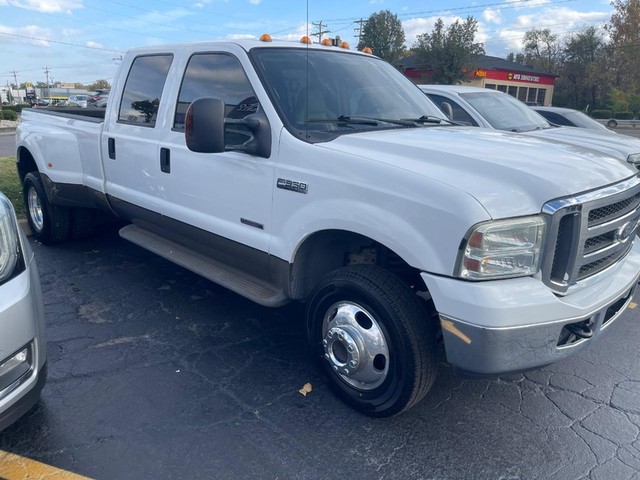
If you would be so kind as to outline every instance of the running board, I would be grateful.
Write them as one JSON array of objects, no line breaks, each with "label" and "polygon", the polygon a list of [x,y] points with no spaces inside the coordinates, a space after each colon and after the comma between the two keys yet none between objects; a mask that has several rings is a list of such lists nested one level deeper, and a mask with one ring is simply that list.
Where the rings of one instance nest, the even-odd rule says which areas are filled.
[{"label": "running board", "polygon": [[197,274],[255,302],[264,306],[275,307],[286,304],[289,300],[284,293],[268,283],[245,274],[239,270],[227,266],[195,251],[135,225],[131,224],[122,228],[119,233],[121,237]]}]

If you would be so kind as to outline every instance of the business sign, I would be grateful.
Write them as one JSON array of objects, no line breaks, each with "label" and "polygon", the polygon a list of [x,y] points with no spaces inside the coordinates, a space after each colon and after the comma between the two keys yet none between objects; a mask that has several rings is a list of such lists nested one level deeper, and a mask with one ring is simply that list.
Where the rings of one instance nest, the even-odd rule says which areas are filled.
[{"label": "business sign", "polygon": [[547,75],[526,73],[509,71],[497,70],[476,69],[473,73],[474,77],[495,80],[538,84],[547,85],[554,85],[555,77]]}]

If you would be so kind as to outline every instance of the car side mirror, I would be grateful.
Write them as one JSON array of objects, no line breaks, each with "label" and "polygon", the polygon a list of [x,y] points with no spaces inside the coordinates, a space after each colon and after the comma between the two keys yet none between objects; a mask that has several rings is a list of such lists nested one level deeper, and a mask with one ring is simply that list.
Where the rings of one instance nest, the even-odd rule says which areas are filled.
[{"label": "car side mirror", "polygon": [[194,100],[188,107],[185,118],[185,138],[187,147],[192,151],[200,153],[220,153],[225,151],[225,133],[224,129],[225,121],[225,105],[222,99],[205,97]]},{"label": "car side mirror", "polygon": [[442,102],[440,105],[441,110],[443,111],[449,120],[453,121],[453,110],[451,104],[447,102]]},{"label": "car side mirror", "polygon": [[271,154],[271,131],[269,122],[264,112],[260,108],[256,113],[250,114],[243,118],[235,119],[225,119],[225,124],[230,125],[244,125],[251,133],[251,138],[242,145],[228,146],[226,150],[242,151],[251,155],[269,158]]}]

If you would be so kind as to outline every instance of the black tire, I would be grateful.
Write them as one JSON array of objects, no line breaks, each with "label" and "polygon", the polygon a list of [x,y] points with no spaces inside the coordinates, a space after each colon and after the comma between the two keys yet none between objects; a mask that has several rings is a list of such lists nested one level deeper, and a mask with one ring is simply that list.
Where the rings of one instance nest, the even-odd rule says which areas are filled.
[{"label": "black tire", "polygon": [[[311,296],[307,311],[307,325],[310,345],[337,396],[357,410],[369,416],[386,417],[398,414],[410,408],[423,399],[435,380],[437,367],[435,326],[427,314],[421,300],[394,275],[379,267],[368,265],[354,265],[335,270],[324,277]],[[383,337],[383,341],[362,340],[359,335],[372,335],[376,339],[379,332]],[[355,371],[348,372],[352,365]]]},{"label": "black tire", "polygon": [[616,128],[618,124],[617,123],[615,120],[612,119],[607,122],[607,126],[611,128]]},{"label": "black tire", "polygon": [[23,198],[26,214],[33,236],[42,243],[47,244],[57,243],[67,239],[69,232],[70,217],[68,208],[59,206],[53,205],[48,201],[43,184],[37,172],[33,172],[26,175],[23,182]]}]

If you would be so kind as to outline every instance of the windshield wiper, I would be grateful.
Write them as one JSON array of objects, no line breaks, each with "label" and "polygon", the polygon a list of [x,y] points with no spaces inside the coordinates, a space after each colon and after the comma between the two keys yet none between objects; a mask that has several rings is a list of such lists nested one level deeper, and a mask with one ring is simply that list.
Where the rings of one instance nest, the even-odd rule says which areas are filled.
[{"label": "windshield wiper", "polygon": [[401,119],[408,122],[419,123],[428,123],[441,124],[442,122],[446,122],[449,124],[454,124],[456,123],[447,119],[435,116],[427,115],[423,115],[418,118],[413,118]]},{"label": "windshield wiper", "polygon": [[382,120],[366,117],[345,115],[341,115],[335,118],[314,118],[306,120],[306,122],[311,123],[334,123],[353,124],[366,125],[377,126]]}]

